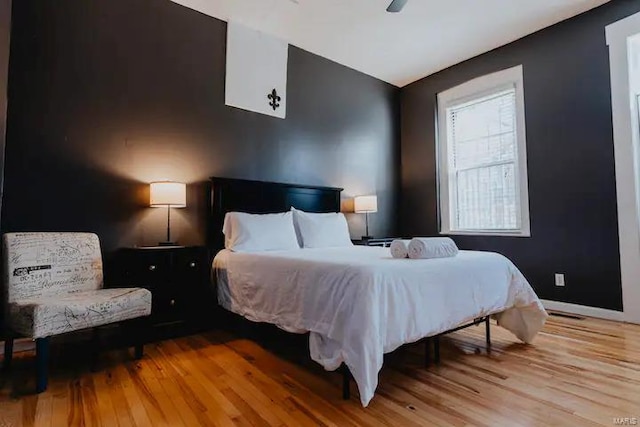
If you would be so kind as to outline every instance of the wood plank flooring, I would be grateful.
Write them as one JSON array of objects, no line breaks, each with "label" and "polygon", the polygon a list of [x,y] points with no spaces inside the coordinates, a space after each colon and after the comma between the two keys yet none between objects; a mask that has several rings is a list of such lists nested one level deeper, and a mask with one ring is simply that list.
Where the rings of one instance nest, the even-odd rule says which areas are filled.
[{"label": "wood plank flooring", "polygon": [[521,344],[506,331],[494,325],[492,329],[493,347],[489,355],[484,348],[484,327],[474,327],[443,338],[441,364],[425,370],[423,366],[423,344],[407,345],[387,356],[376,395],[367,409],[361,407],[355,387],[351,401],[341,401],[340,374],[327,372],[309,360],[305,337],[286,334],[245,335],[214,330],[210,332],[148,344],[144,359],[135,362],[126,351],[111,351],[103,354],[99,371],[91,373],[84,346],[55,354],[49,390],[39,395],[27,394],[33,387],[33,355],[29,352],[17,355],[12,372],[0,376],[0,426],[191,426],[205,425],[238,426],[449,426],[568,426],[615,425],[616,418],[640,418],[640,326],[590,319],[579,320],[551,317],[532,347]]}]

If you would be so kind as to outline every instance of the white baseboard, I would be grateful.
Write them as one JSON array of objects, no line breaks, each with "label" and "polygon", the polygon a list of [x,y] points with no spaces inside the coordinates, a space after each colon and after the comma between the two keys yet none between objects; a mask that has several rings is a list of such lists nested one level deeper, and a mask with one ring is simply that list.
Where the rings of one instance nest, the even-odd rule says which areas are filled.
[{"label": "white baseboard", "polygon": [[624,322],[624,313],[620,311],[605,309],[562,302],[546,300],[540,300],[545,308],[545,309],[579,315],[603,319]]}]

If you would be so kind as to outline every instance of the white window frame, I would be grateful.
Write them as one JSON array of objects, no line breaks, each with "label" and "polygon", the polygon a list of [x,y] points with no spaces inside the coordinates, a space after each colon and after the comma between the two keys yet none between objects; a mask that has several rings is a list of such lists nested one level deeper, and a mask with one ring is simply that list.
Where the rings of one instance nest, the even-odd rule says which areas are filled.
[{"label": "white window frame", "polygon": [[[523,67],[521,65],[477,78],[437,94],[437,149],[439,184],[440,233],[450,235],[477,235],[525,237],[531,237],[529,210],[526,149],[526,135],[523,78]],[[489,94],[515,87],[516,109],[516,171],[515,175],[517,196],[519,200],[518,209],[518,228],[505,230],[467,229],[457,229],[453,227],[451,214],[456,210],[451,208],[451,202],[455,202],[455,196],[449,183],[450,177],[449,171],[450,157],[447,141],[447,116],[446,111],[450,106],[481,98]]]},{"label": "white window frame", "polygon": [[634,124],[636,117],[633,111],[634,103],[631,95],[634,90],[630,70],[631,61],[629,47],[630,39],[640,34],[640,12],[606,26],[606,43],[609,47],[612,100],[612,114],[614,145],[617,206],[621,275],[624,321],[640,324],[640,284],[637,279],[640,275],[640,196],[640,135],[637,131],[640,121]]}]

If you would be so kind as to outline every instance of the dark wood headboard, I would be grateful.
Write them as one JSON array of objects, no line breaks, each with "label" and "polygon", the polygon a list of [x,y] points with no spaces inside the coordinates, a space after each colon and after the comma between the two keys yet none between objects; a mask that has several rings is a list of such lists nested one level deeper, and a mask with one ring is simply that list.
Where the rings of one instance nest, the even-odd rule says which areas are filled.
[{"label": "dark wood headboard", "polygon": [[213,256],[224,247],[224,237],[222,232],[223,223],[226,212],[235,211],[260,214],[265,213],[273,213],[289,211],[291,207],[310,212],[339,212],[342,188],[312,186],[248,180],[213,177],[210,180],[210,210],[208,218],[208,229],[207,244]]}]

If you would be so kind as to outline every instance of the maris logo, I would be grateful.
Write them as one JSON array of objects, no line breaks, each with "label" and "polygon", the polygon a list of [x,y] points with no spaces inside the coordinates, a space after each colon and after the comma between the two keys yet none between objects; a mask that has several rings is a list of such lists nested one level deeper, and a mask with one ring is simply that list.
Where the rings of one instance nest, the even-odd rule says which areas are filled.
[{"label": "maris logo", "polygon": [[630,426],[639,424],[638,419],[637,417],[614,417],[613,420],[613,424],[616,425]]}]

